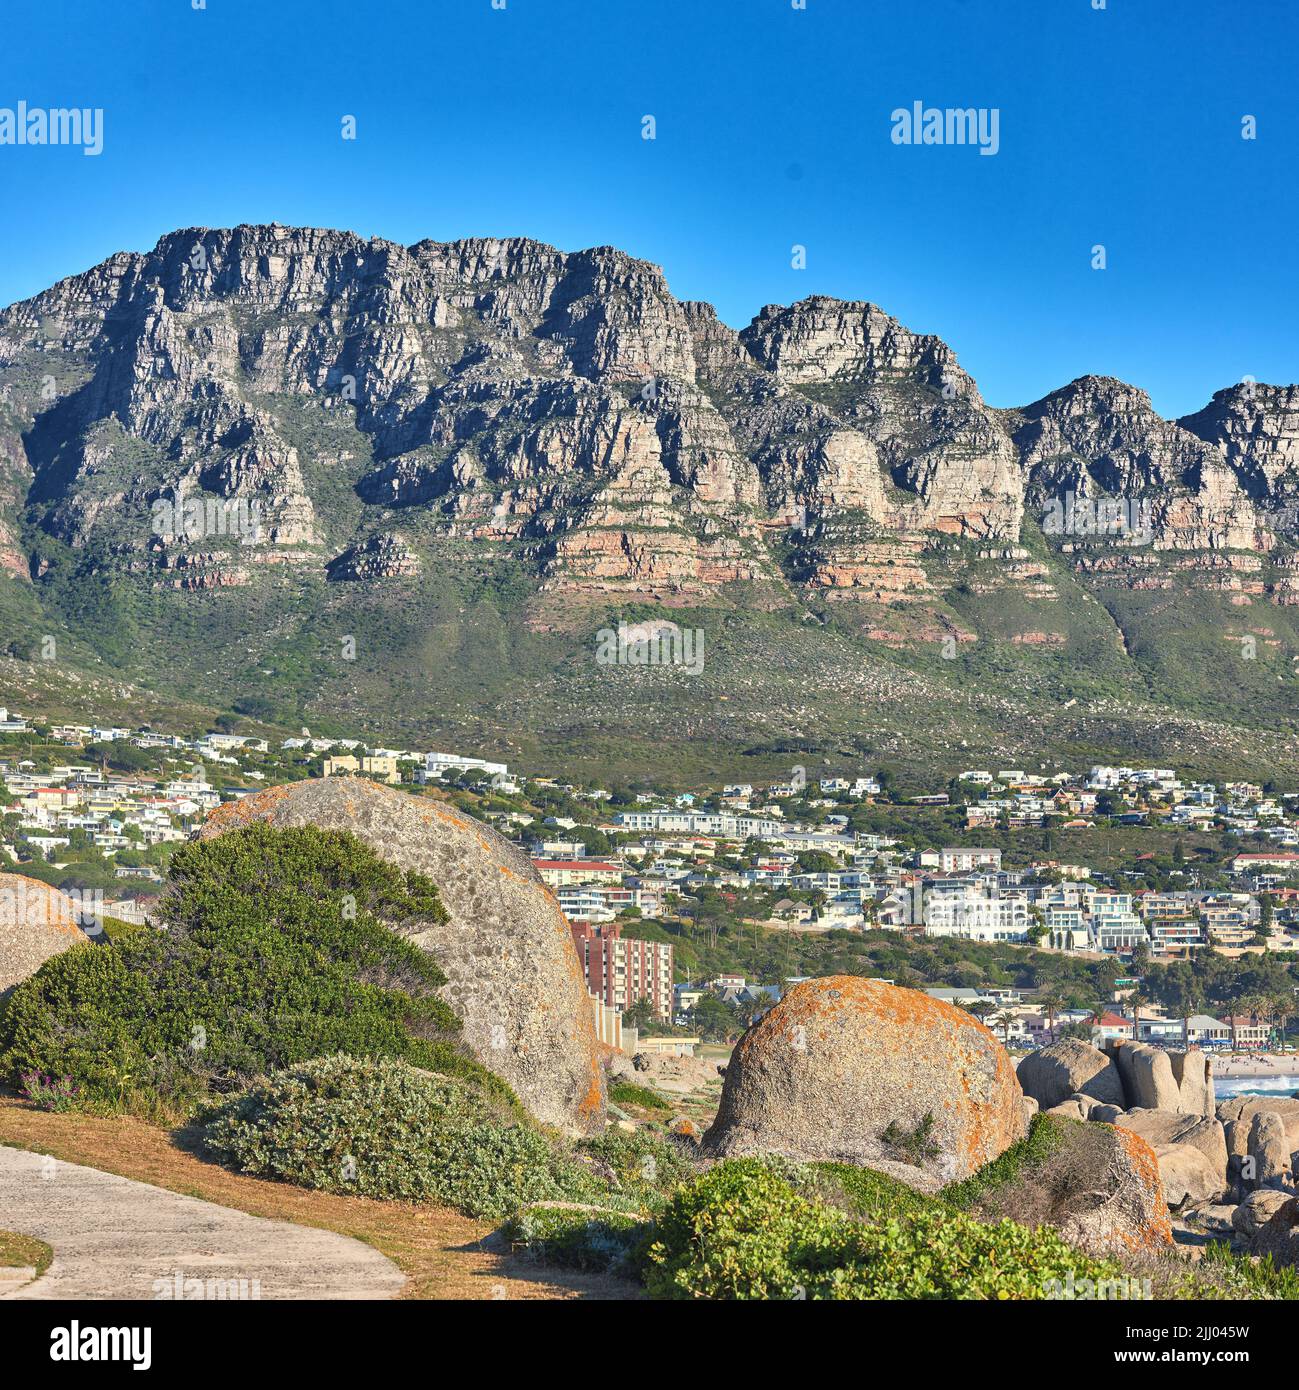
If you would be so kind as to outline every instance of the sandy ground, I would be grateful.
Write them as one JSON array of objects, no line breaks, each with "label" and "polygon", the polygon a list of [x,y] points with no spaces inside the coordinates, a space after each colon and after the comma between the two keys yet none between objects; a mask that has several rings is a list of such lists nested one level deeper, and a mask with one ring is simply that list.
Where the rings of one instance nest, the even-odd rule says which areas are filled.
[{"label": "sandy ground", "polygon": [[1228,1077],[1266,1076],[1271,1075],[1299,1075],[1299,1053],[1279,1054],[1251,1053],[1213,1055],[1213,1069],[1215,1076]]}]

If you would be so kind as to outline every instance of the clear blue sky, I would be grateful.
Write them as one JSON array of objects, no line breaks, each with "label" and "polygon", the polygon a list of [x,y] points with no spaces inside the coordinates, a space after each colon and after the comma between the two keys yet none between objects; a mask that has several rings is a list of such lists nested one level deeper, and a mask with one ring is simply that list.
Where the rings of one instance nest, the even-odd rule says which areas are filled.
[{"label": "clear blue sky", "polygon": [[[820,293],[873,300],[911,327],[943,335],[994,405],[1022,404],[1085,372],[1117,375],[1147,389],[1163,414],[1184,414],[1245,374],[1270,383],[1298,381],[1299,87],[1294,78],[1299,22],[1296,0],[1107,0],[939,0],[725,0],[507,0],[503,12],[486,0],[210,0],[198,11],[186,0],[54,0],[8,3],[0,52],[0,105],[103,107],[105,151],[95,159],[75,149],[0,146],[0,304],[23,297],[120,249],[147,249],[174,227],[269,221],[342,227],[399,241],[523,233],[568,249],[609,242],[662,265],[677,296],[712,300],[727,323],[742,327],[762,305]],[[930,106],[999,108],[1000,150],[892,144],[890,112],[919,100]],[[1106,245],[1108,269],[1090,269],[1092,244]],[[339,138],[344,114],[357,116],[357,141]],[[790,268],[792,244],[807,246],[807,269]],[[1257,117],[1258,140],[1241,140],[1243,115]],[[657,118],[657,140],[641,139],[643,115]]]}]

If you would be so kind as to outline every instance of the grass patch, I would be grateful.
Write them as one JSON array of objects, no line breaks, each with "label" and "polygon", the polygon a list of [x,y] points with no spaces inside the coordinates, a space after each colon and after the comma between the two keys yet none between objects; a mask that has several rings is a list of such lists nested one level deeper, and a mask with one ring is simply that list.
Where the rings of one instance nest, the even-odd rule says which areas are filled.
[{"label": "grass patch", "polygon": [[609,1098],[613,1103],[623,1107],[630,1106],[663,1113],[671,1112],[672,1107],[669,1101],[650,1088],[624,1082],[618,1082],[609,1087]]},{"label": "grass patch", "polygon": [[53,1249],[45,1242],[22,1233],[0,1230],[0,1267],[13,1268],[33,1267],[38,1278],[48,1267],[53,1257]]},{"label": "grass patch", "polygon": [[914,1215],[941,1205],[940,1199],[917,1191],[899,1180],[871,1169],[840,1162],[820,1162],[813,1165],[815,1194],[829,1204],[839,1207],[857,1219],[865,1221],[884,1220]]}]

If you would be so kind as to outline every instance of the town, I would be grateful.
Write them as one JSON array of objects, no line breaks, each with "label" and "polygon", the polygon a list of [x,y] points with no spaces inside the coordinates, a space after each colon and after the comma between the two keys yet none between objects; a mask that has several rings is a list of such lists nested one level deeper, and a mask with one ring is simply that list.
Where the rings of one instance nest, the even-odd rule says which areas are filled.
[{"label": "town", "polygon": [[[556,897],[572,929],[602,1038],[621,1048],[661,1031],[683,1052],[700,1036],[724,1038],[755,1018],[805,975],[775,972],[758,979],[731,964],[693,979],[688,943],[708,939],[710,917],[727,912],[766,933],[807,943],[883,932],[902,940],[1023,948],[1109,965],[1104,990],[1086,1008],[1034,998],[1040,991],[923,980],[930,993],[983,1014],[1017,1047],[1036,1047],[1070,1027],[1098,1042],[1122,1036],[1216,1047],[1265,1047],[1276,1019],[1198,1014],[1167,1018],[1153,999],[1139,1018],[1126,1008],[1147,965],[1191,960],[1208,950],[1228,959],[1293,952],[1299,944],[1299,805],[1295,794],[1252,784],[1185,781],[1173,770],[1095,765],[1080,773],[968,769],[940,790],[898,798],[883,773],[812,777],[802,765],[763,787],[737,782],[712,790],[679,793],[577,786],[483,757],[370,746],[358,739],[300,736],[275,741],[226,729],[188,735],[86,724],[50,724],[0,708],[0,860],[69,894],[89,935],[102,919],[145,922],[171,854],[217,806],[268,785],[308,777],[360,776],[450,799],[519,844]],[[1098,852],[1064,859],[1036,848],[1067,837]],[[931,844],[945,828],[996,843]],[[1144,840],[1172,835],[1171,849],[1139,849]]]}]

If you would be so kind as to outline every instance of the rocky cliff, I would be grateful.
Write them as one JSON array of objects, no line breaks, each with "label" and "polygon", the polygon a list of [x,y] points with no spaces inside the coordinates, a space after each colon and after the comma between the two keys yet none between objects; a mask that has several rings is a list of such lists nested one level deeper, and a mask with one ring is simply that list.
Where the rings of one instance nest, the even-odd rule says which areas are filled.
[{"label": "rocky cliff", "polygon": [[1204,411],[1177,422],[1160,419],[1143,392],[1107,377],[1084,377],[1019,410],[991,409],[943,341],[908,330],[875,305],[811,296],[789,307],[768,306],[736,333],[708,305],[675,300],[658,268],[607,246],[568,254],[520,237],[400,246],[343,232],[274,226],[178,230],[146,254],[122,253],[0,313],[0,573],[32,588],[45,623],[114,662],[75,596],[96,589],[122,648],[169,621],[160,594],[247,590],[262,626],[279,625],[296,602],[339,612],[336,588],[371,608],[402,592],[426,606],[447,574],[508,574],[513,631],[582,634],[593,608],[644,605],[788,615],[900,653],[993,641],[1016,647],[1132,655],[1142,616],[1125,596],[1169,589],[1258,607],[1251,622],[1213,633],[1213,642],[1255,634],[1287,656],[1290,628],[1274,616],[1299,599],[1299,388],[1243,384],[1219,393]]}]

